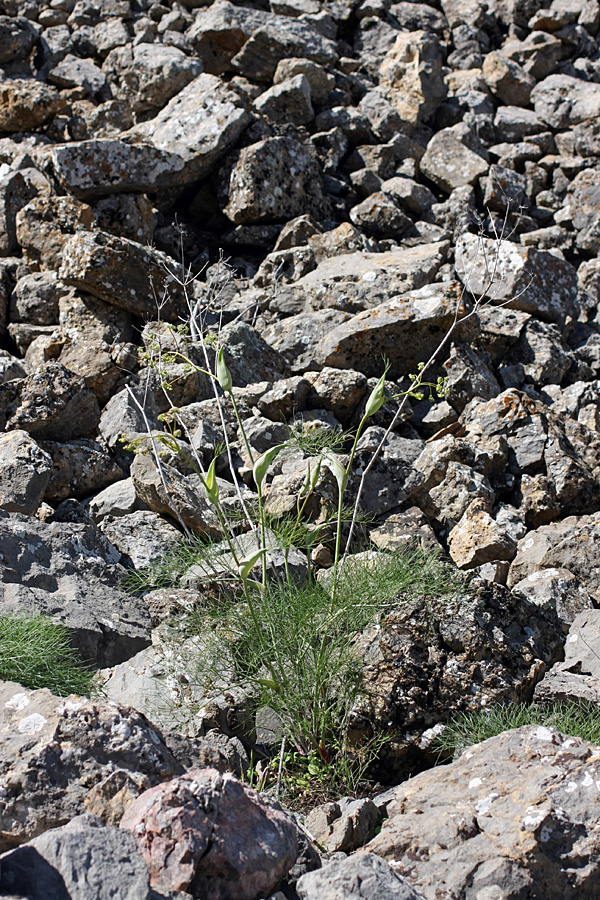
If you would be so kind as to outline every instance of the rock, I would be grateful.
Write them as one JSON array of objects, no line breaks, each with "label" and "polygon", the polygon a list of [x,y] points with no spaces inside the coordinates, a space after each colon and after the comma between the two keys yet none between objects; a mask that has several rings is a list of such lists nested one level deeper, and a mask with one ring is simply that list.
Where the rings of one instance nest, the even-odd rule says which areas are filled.
[{"label": "rock", "polygon": [[164,561],[168,556],[173,554],[182,537],[179,531],[150,510],[141,510],[115,517],[110,515],[103,517],[100,527],[101,531],[135,569],[143,569]]},{"label": "rock", "polygon": [[571,126],[597,117],[600,111],[600,85],[583,81],[565,74],[553,74],[544,79],[535,86],[531,92],[531,99],[537,116],[555,130],[562,130]]},{"label": "rock", "polygon": [[311,385],[306,400],[306,408],[311,409],[323,409],[330,410],[345,427],[350,423],[360,403],[366,395],[367,389],[367,379],[359,372],[351,370],[343,370],[327,367],[323,367],[319,373],[307,373],[307,379]]},{"label": "rock", "polygon": [[497,241],[466,233],[458,239],[456,251],[456,267],[459,276],[467,288],[474,296],[492,298],[495,303],[501,302],[512,308],[531,313],[546,321],[562,323],[566,316],[575,316],[577,291],[576,272],[571,265],[552,253],[521,246],[508,241]]},{"label": "rock", "polygon": [[271,80],[280,61],[293,56],[300,56],[322,65],[331,66],[337,61],[338,55],[335,42],[323,36],[310,21],[304,21],[283,16],[279,17],[270,16],[265,23],[256,29],[231,62],[232,68],[244,76],[254,81],[267,82]]},{"label": "rock", "polygon": [[[586,701],[596,704],[600,696],[600,672],[598,666],[598,610],[585,608],[573,620],[566,640],[564,661],[555,664],[536,687],[535,699],[541,702],[569,702]],[[566,572],[566,570],[547,570],[551,572]],[[576,578],[570,577],[577,585]]]},{"label": "rock", "polygon": [[243,149],[231,173],[226,187],[227,199],[225,214],[234,224],[255,222],[280,221],[307,213],[319,215],[323,207],[319,166],[309,149],[292,138],[275,137],[266,139]]},{"label": "rock", "polygon": [[400,513],[392,513],[384,517],[378,527],[369,531],[369,538],[378,550],[391,551],[406,549],[410,550],[413,546],[419,546],[423,549],[431,551],[439,551],[440,547],[434,532],[424,515],[418,507],[411,507],[404,512]]},{"label": "rock", "polygon": [[[494,492],[487,478],[470,467],[453,460],[449,460],[444,477],[440,484],[430,489],[429,494],[435,513],[435,517],[450,528],[454,527],[463,516],[471,517],[466,513],[473,502],[478,502],[484,510],[490,511],[494,498]],[[474,515],[474,510],[470,513]]]},{"label": "rock", "polygon": [[369,376],[380,376],[382,369],[380,360],[383,356],[391,362],[389,377],[394,378],[417,372],[418,364],[430,356],[453,321],[457,307],[460,315],[466,313],[456,282],[448,285],[433,284],[390,300],[372,309],[362,312],[334,328],[320,341],[316,350],[317,358],[322,364],[336,368],[354,368]]},{"label": "rock", "polygon": [[4,257],[15,253],[18,249],[18,244],[16,230],[16,216],[22,208],[39,195],[47,196],[50,192],[50,186],[46,178],[35,168],[27,168],[20,171],[7,173],[0,181],[0,251]]},{"label": "rock", "polygon": [[597,603],[600,596],[599,575],[596,546],[600,540],[600,524],[596,515],[566,517],[562,521],[544,525],[529,533],[519,541],[517,554],[511,566],[508,582],[509,586],[515,585],[531,574],[544,569],[566,569],[576,576]]},{"label": "rock", "polygon": [[380,82],[392,104],[398,112],[403,120],[414,125],[427,121],[446,97],[446,87],[441,73],[442,57],[439,41],[431,34],[426,31],[415,30],[411,32],[399,34],[384,59],[379,70]]},{"label": "rock", "polygon": [[232,376],[233,382],[236,388],[242,388],[266,378],[270,381],[278,381],[288,375],[288,368],[285,358],[265,340],[264,336],[245,322],[237,322],[224,327],[221,333],[221,339],[225,347],[224,358]]},{"label": "rock", "polygon": [[27,132],[35,130],[54,117],[61,108],[64,102],[56,89],[37,80],[21,78],[0,80],[0,132]]},{"label": "rock", "polygon": [[25,378],[27,374],[23,366],[19,360],[6,351],[0,350],[0,384],[16,379],[20,380]]},{"label": "rock", "polygon": [[269,342],[287,361],[291,371],[301,373],[316,367],[316,348],[320,340],[333,328],[349,319],[349,315],[338,310],[327,309],[315,312],[300,313],[270,327],[265,331],[265,337]]},{"label": "rock", "polygon": [[38,325],[57,325],[59,318],[59,300],[67,293],[67,289],[58,281],[57,275],[53,272],[34,272],[19,279],[12,294],[9,310],[11,322],[27,322]]},{"label": "rock", "polygon": [[52,615],[72,631],[74,643],[85,660],[92,660],[104,665],[120,662],[149,643],[149,616],[143,603],[132,596],[127,596],[121,586],[125,571],[118,565],[119,553],[91,523],[75,524],[57,521],[48,525],[15,513],[0,513],[0,530],[4,554],[0,571],[0,595],[3,609],[7,612]]},{"label": "rock", "polygon": [[34,515],[43,498],[51,476],[52,459],[30,436],[26,431],[17,430],[0,435],[0,508],[7,512],[16,512],[28,515]]},{"label": "rock", "polygon": [[576,245],[579,249],[597,254],[600,249],[600,228],[598,227],[597,210],[600,199],[600,183],[597,173],[594,169],[585,169],[578,173],[569,188],[565,199],[566,203],[563,209],[568,215],[577,233]]},{"label": "rock", "polygon": [[[99,815],[105,823],[116,824],[127,806],[143,791],[182,772],[182,767],[167,748],[161,736],[142,715],[131,708],[102,700],[91,700],[79,697],[59,698],[46,689],[30,691],[10,682],[0,684],[2,741],[1,762],[4,793],[0,817],[0,849],[4,851],[69,822],[73,817],[89,812]],[[5,869],[2,863],[0,878],[4,878]]]},{"label": "rock", "polygon": [[44,496],[49,503],[57,503],[70,497],[81,499],[93,492],[102,489],[123,477],[123,472],[100,444],[90,440],[80,440],[67,443],[42,442],[42,449],[50,456],[52,468]]},{"label": "rock", "polygon": [[121,828],[133,832],[149,870],[151,886],[160,890],[191,890],[194,897],[210,896],[218,900],[254,900],[269,895],[287,874],[295,860],[297,851],[296,826],[294,820],[274,803],[239,782],[231,775],[222,776],[215,769],[198,769],[146,792],[128,808],[121,822]]},{"label": "rock", "polygon": [[309,83],[311,98],[318,103],[323,103],[330,92],[335,86],[335,76],[328,72],[325,67],[308,59],[292,57],[280,60],[273,77],[273,84],[278,85],[299,75],[304,75]]},{"label": "rock", "polygon": [[377,191],[351,209],[350,214],[351,221],[366,234],[376,238],[387,238],[398,239],[413,223],[396,204],[393,197],[382,191]]},{"label": "rock", "polygon": [[37,198],[31,201],[16,214],[16,237],[31,270],[49,269],[58,270],[63,262],[63,249],[70,236],[80,231],[88,231],[93,227],[94,217],[90,207],[69,196],[53,196],[45,198]]},{"label": "rock", "polygon": [[52,68],[48,76],[49,80],[60,88],[71,88],[82,87],[91,97],[102,91],[106,84],[106,79],[101,69],[92,61],[88,59],[81,59],[71,54],[67,54],[62,61]]},{"label": "rock", "polygon": [[149,316],[156,315],[157,303],[161,303],[161,312],[166,320],[176,320],[186,307],[182,288],[172,273],[176,273],[176,265],[172,259],[159,251],[147,249],[138,243],[101,232],[83,232],[70,238],[64,249],[64,261],[58,274],[62,280],[135,315]]},{"label": "rock", "polygon": [[470,131],[463,123],[442,130],[433,135],[420,162],[421,172],[448,194],[457,188],[472,184],[488,171],[488,164],[482,155],[469,147],[469,143],[473,143]]},{"label": "rock", "polygon": [[593,603],[591,596],[574,575],[566,569],[554,568],[547,568],[532,573],[512,587],[513,592],[524,597],[529,602],[536,603],[541,606],[550,606],[555,609],[564,629],[567,630],[579,614],[592,607]]},{"label": "rock", "polygon": [[264,10],[237,6],[225,0],[216,0],[209,8],[198,13],[186,34],[202,64],[205,71],[215,75],[221,74],[230,68],[231,61],[252,34],[269,20],[269,15]]},{"label": "rock", "polygon": [[156,43],[143,43],[136,45],[130,44],[111,50],[103,64],[103,71],[111,86],[113,97],[123,100],[130,104],[134,113],[138,116],[159,112],[166,104],[202,72],[202,63],[197,59],[191,58],[177,47]]},{"label": "rock", "polygon": [[137,495],[152,512],[168,515],[184,528],[188,526],[195,534],[217,537],[221,537],[221,529],[214,509],[203,496],[197,493],[183,475],[171,466],[164,463],[158,468],[154,458],[148,455],[137,454],[131,466],[131,475]]},{"label": "rock", "polygon": [[101,818],[85,814],[76,817],[60,828],[52,829],[18,848],[5,853],[1,858],[0,889],[4,891],[17,887],[20,892],[26,892],[30,900],[45,900],[50,896],[70,898],[70,900],[104,900],[109,889],[115,900],[152,900],[147,869],[133,837],[116,828],[103,826]]},{"label": "rock", "polygon": [[500,386],[494,375],[487,359],[467,344],[459,343],[453,343],[449,359],[443,364],[447,372],[446,395],[447,400],[459,414],[473,398],[491,399],[501,392]]},{"label": "rock", "polygon": [[281,124],[290,121],[297,125],[305,125],[314,118],[314,111],[311,101],[311,90],[309,81],[302,73],[275,85],[260,95],[254,103],[254,107],[258,113],[264,115],[271,121]]},{"label": "rock", "polygon": [[83,379],[69,371],[59,363],[49,362],[25,379],[6,382],[0,386],[0,427],[6,430],[22,429],[42,440],[66,440],[85,436],[94,432],[100,417],[97,401],[92,392],[87,388]]},{"label": "rock", "polygon": [[0,21],[0,65],[17,60],[22,60],[26,58],[38,40],[38,35],[35,28],[27,17],[23,16],[16,17],[7,15],[1,15]]},{"label": "rock", "polygon": [[490,89],[502,102],[520,107],[528,107],[531,92],[536,84],[535,78],[522,69],[518,63],[499,52],[495,51],[486,55],[483,65],[483,74]]},{"label": "rock", "polygon": [[381,617],[379,624],[366,629],[359,641],[368,700],[363,714],[402,735],[384,758],[388,778],[407,777],[415,760],[411,758],[425,730],[464,711],[480,709],[492,702],[525,702],[531,698],[535,685],[562,654],[562,635],[556,612],[528,603],[497,584],[476,581],[467,594],[442,600],[429,597],[405,601]]},{"label": "rock", "polygon": [[137,498],[132,478],[126,478],[118,481],[103,489],[91,499],[88,508],[90,516],[95,524],[99,524],[105,516],[117,517],[132,513],[144,505]]},{"label": "rock", "polygon": [[316,807],[307,815],[305,824],[308,831],[318,844],[323,845],[328,853],[342,852],[347,853],[360,848],[373,837],[380,818],[379,811],[373,801],[368,799],[353,800],[344,797],[341,801],[328,803]]},{"label": "rock", "polygon": [[209,173],[217,161],[235,144],[250,120],[249,113],[243,108],[239,96],[213,75],[201,74],[182,90],[150,121],[136,125],[128,134],[140,137],[153,145],[156,149],[177,155],[181,161],[177,170],[172,172],[170,182],[175,185],[184,185],[198,181]]},{"label": "rock", "polygon": [[421,900],[422,895],[414,889],[406,879],[399,875],[383,860],[374,854],[362,852],[346,859],[331,861],[321,869],[303,875],[295,887],[301,900],[373,900],[384,897],[388,900]]},{"label": "rock", "polygon": [[132,387],[128,386],[113,396],[102,412],[98,426],[99,433],[110,450],[116,450],[122,438],[129,440],[141,434],[146,434],[148,424],[152,428],[157,426],[156,417],[158,412],[151,396],[149,400],[144,385]]},{"label": "rock", "polygon": [[457,566],[462,569],[471,569],[492,561],[511,560],[517,552],[517,542],[506,530],[494,520],[488,511],[476,499],[468,506],[463,515],[448,536],[448,548],[450,555]]},{"label": "rock", "polygon": [[[366,849],[394,862],[394,869],[431,900],[443,890],[449,896],[471,891],[473,895],[514,897],[539,894],[550,900],[560,900],[573,891],[581,896],[593,897],[600,875],[595,864],[596,838],[590,795],[597,787],[590,785],[596,774],[596,747],[580,738],[565,737],[554,728],[528,726],[504,733],[469,749],[456,763],[422,773],[399,787],[388,809],[389,820]],[[426,850],[416,858],[412,847],[436,847],[436,853]],[[578,841],[564,843],[564,835],[577,831]],[[578,791],[569,790],[568,784],[583,784]]]}]

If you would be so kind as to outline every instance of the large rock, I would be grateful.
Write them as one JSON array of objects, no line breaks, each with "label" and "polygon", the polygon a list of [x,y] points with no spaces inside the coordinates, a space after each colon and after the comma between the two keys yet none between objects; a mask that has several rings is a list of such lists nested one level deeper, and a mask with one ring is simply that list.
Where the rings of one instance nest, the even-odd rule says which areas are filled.
[{"label": "large rock", "polygon": [[446,96],[447,90],[442,75],[442,55],[439,42],[435,36],[424,30],[399,34],[393,46],[381,64],[380,73],[380,82],[392,104],[397,110],[403,120],[415,125],[429,119]]},{"label": "large rock", "polygon": [[143,603],[120,588],[126,570],[117,564],[120,555],[92,524],[58,523],[46,524],[15,513],[0,512],[0,545],[3,551],[0,566],[0,607],[3,612],[50,615],[73,631],[73,640],[83,658],[105,666],[119,663],[150,643],[150,617]]},{"label": "large rock", "polygon": [[427,597],[404,602],[383,616],[379,624],[366,630],[359,642],[368,697],[364,711],[386,728],[392,728],[401,734],[388,756],[385,749],[387,776],[405,777],[410,773],[416,747],[427,729],[464,711],[480,709],[493,701],[518,703],[530,700],[536,684],[561,655],[563,638],[555,611],[539,607],[513,595],[501,586],[479,582],[467,595],[438,600]]},{"label": "large rock", "polygon": [[536,687],[535,699],[544,702],[576,702],[581,700],[596,704],[600,701],[600,611],[596,609],[584,609],[574,619],[568,634],[565,646],[565,659],[555,664]]},{"label": "large rock", "polygon": [[47,900],[51,897],[62,900],[105,900],[109,896],[114,900],[151,900],[148,872],[133,836],[113,827],[105,827],[99,817],[86,814],[76,817],[60,828],[50,830],[24,845],[5,854],[0,859],[0,889],[4,892],[17,889],[31,900]]},{"label": "large rock", "polygon": [[488,163],[478,150],[473,149],[474,144],[470,130],[463,122],[442,130],[433,135],[421,160],[420,164],[421,172],[448,194],[457,188],[472,184],[488,171]]},{"label": "large rock", "polygon": [[289,137],[275,137],[266,139],[243,149],[230,175],[227,190],[228,201],[224,211],[228,218],[236,224],[286,220],[305,213],[319,214],[322,210],[323,202],[320,167],[308,147]]},{"label": "large rock", "polygon": [[82,499],[122,478],[124,473],[98,441],[80,440],[66,443],[44,442],[42,448],[51,458],[51,467],[50,478],[45,491],[45,499],[51,503],[57,503],[70,497]]},{"label": "large rock", "polygon": [[70,236],[79,232],[92,230],[94,222],[94,216],[90,207],[71,196],[51,196],[45,197],[36,197],[25,206],[16,214],[16,238],[32,271],[49,269],[58,270],[63,262],[63,249]]},{"label": "large rock", "polygon": [[100,231],[79,233],[70,238],[64,248],[63,262],[59,274],[63,281],[120,308],[142,317],[156,316],[158,303],[161,303],[161,315],[168,320],[176,320],[187,312],[187,305],[181,285],[170,273],[177,270],[177,265],[173,259],[160,251],[147,248],[136,242]]},{"label": "large rock", "polygon": [[22,78],[0,80],[0,132],[26,132],[34,130],[48,121],[60,110],[64,102],[56,88],[49,86],[38,80]]},{"label": "large rock", "polygon": [[25,379],[6,382],[0,386],[0,428],[7,430],[21,429],[41,440],[69,440],[73,438],[84,437],[94,432],[100,417],[97,400],[82,378],[71,372],[59,363],[49,362]]},{"label": "large rock", "polygon": [[456,269],[467,290],[476,297],[490,298],[492,302],[505,304],[509,307],[531,313],[546,321],[563,323],[566,316],[577,316],[577,272],[569,263],[552,253],[530,247],[524,247],[506,240],[496,240],[466,233],[459,238],[456,249]]},{"label": "large rock", "polygon": [[229,70],[231,61],[254,32],[267,23],[272,15],[264,10],[235,5],[227,0],[217,0],[205,10],[198,12],[186,35],[203,65],[206,72],[217,75]]},{"label": "large rock", "polygon": [[148,790],[129,807],[121,822],[121,827],[133,832],[148,867],[152,886],[160,890],[186,890],[195,898],[210,897],[214,900],[257,900],[270,894],[285,877],[295,861],[297,852],[297,832],[294,820],[276,804],[237,781],[231,774],[223,776],[211,768],[192,771],[166,784]]},{"label": "large rock", "polygon": [[0,18],[0,65],[17,60],[22,60],[26,58],[38,40],[38,35],[29,18],[3,15]]},{"label": "large rock", "polygon": [[30,436],[26,431],[17,430],[0,435],[0,507],[7,512],[17,512],[32,516],[39,507],[51,477],[52,459]]},{"label": "large rock", "polygon": [[564,900],[569,897],[593,900],[600,890],[599,833],[597,785],[600,775],[598,748],[582,739],[566,737],[553,728],[530,726],[510,731],[470,748],[456,763],[422,773],[399,787],[388,809],[388,821],[367,849],[393,862],[395,872],[405,877],[430,900],[442,897],[507,898],[542,897],[546,900]]},{"label": "large rock", "polygon": [[144,115],[158,112],[180,91],[203,71],[201,61],[187,55],[179,48],[158,43],[142,43],[137,45],[128,44],[111,51],[104,62],[103,71],[111,85],[113,97],[126,101],[136,115]]},{"label": "large rock", "polygon": [[29,691],[14,683],[0,683],[0,777],[4,791],[0,808],[0,850],[4,851],[68,822],[75,816],[88,812],[98,814],[106,823],[117,824],[126,806],[146,789],[181,773],[182,767],[167,748],[161,736],[141,714],[130,708],[102,700],[89,700],[77,697],[59,698],[46,689]]},{"label": "large rock", "polygon": [[250,115],[243,107],[240,97],[226,86],[219,78],[209,74],[201,74],[181,91],[150,121],[136,125],[128,134],[144,139],[158,149],[177,155],[181,161],[181,167],[173,173],[171,183],[175,185],[185,185],[199,180],[208,174],[220,157],[233,147],[250,120]]},{"label": "large rock", "polygon": [[374,854],[362,852],[346,859],[340,859],[326,863],[322,869],[304,874],[298,881],[296,888],[300,900],[385,900],[422,900],[422,894],[413,888],[409,881],[394,871],[389,864]]},{"label": "large rock", "polygon": [[600,113],[600,84],[589,82],[564,74],[554,74],[549,76],[535,86],[531,92],[531,99],[537,116],[555,130],[562,130],[587,120],[597,118]]},{"label": "large rock", "polygon": [[[466,313],[459,286],[453,282],[449,284],[434,284],[390,300],[358,314],[335,328],[319,342],[315,355],[321,364],[337,368],[354,368],[369,376],[381,375],[383,357],[390,362],[389,378],[416,373],[419,363],[428,359],[452,324],[458,310],[459,316]],[[459,338],[468,336],[470,323],[459,328],[455,335]]]},{"label": "large rock", "polygon": [[270,16],[265,24],[257,29],[232,60],[231,66],[243,76],[256,81],[267,82],[271,80],[280,61],[297,55],[327,67],[337,63],[338,56],[336,44],[321,33],[312,22],[286,16]]}]

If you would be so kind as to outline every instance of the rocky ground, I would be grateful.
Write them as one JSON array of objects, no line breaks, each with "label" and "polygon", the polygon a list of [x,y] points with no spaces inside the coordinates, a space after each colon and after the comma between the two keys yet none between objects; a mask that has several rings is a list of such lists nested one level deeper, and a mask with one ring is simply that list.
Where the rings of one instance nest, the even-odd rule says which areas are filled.
[{"label": "rocky ground", "polygon": [[[582,698],[600,702],[600,261],[600,4],[593,0],[431,0],[280,0],[152,2],[148,0],[0,0],[0,594],[3,612],[42,613],[65,623],[82,655],[103,671],[104,699],[82,700],[0,683],[0,896],[38,900],[186,900],[326,900],[390,898],[440,900],[591,899],[600,896],[597,748],[544,727],[525,727],[474,747],[448,767],[432,769],[431,739],[452,713],[490,703]],[[163,323],[180,324],[194,305],[207,329],[220,330],[251,448],[258,454],[287,438],[286,422],[355,429],[387,359],[387,393],[402,391],[446,335],[458,306],[466,314],[479,309],[457,328],[430,371],[448,378],[445,399],[410,399],[369,473],[361,500],[374,548],[437,547],[476,579],[469,600],[403,604],[361,637],[373,720],[403,733],[386,765],[390,790],[371,799],[324,804],[308,814],[304,831],[292,816],[233,777],[247,765],[248,731],[233,723],[239,696],[227,691],[183,729],[159,693],[181,694],[185,671],[166,677],[163,623],[198,597],[193,570],[176,587],[136,596],[123,590],[124,574],[160,561],[177,545],[183,530],[217,536],[220,530],[197,478],[175,453],[158,469],[151,456],[135,455],[122,443],[163,427],[158,417],[175,404],[191,445],[207,466],[226,429],[235,451],[219,463],[220,490],[236,505],[232,468],[252,499],[252,472],[229,405],[220,414],[210,379],[168,356],[177,340]],[[266,498],[274,511],[292,506],[307,468],[302,452],[271,470]],[[399,404],[392,400],[376,414],[360,442],[356,472],[367,466]],[[314,566],[331,565],[331,544],[313,549]],[[326,506],[335,486],[324,474],[315,496]],[[158,332],[165,357],[153,367]]]}]

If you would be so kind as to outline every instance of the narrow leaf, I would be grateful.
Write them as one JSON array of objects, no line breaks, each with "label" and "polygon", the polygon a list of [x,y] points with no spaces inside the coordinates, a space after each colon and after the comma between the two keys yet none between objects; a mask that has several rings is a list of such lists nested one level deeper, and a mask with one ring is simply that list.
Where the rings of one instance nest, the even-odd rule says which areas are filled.
[{"label": "narrow leaf", "polygon": [[253,475],[257,488],[260,489],[269,468],[275,458],[285,445],[281,444],[273,447],[268,450],[257,459],[253,467]]},{"label": "narrow leaf", "polygon": [[385,371],[372,391],[365,408],[365,417],[368,418],[374,415],[384,404],[386,402],[386,398],[384,392],[387,370]]},{"label": "narrow leaf", "polygon": [[238,572],[243,582],[246,582],[252,568],[260,558],[267,551],[263,548],[248,555],[241,560],[238,566]]},{"label": "narrow leaf", "polygon": [[335,476],[340,492],[344,491],[346,483],[346,472],[339,459],[332,451],[329,450],[324,453],[323,458]]},{"label": "narrow leaf", "polygon": [[219,487],[216,478],[215,470],[216,462],[216,456],[211,462],[204,480],[204,484],[207,494],[209,500],[214,506],[218,506],[219,500]]}]

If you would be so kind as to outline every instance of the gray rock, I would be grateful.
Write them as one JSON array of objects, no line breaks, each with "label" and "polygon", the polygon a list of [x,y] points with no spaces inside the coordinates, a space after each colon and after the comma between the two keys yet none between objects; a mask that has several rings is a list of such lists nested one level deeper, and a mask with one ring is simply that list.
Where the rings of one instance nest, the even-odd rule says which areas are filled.
[{"label": "gray rock", "polygon": [[91,96],[98,94],[106,86],[106,77],[100,68],[90,59],[83,59],[68,53],[65,58],[50,70],[48,77],[49,81],[61,88],[69,88],[82,87]]},{"label": "gray rock", "polygon": [[315,159],[306,146],[289,137],[275,137],[265,139],[242,150],[225,186],[227,204],[224,211],[228,218],[236,224],[269,221],[282,221],[306,213],[320,215],[324,202],[321,188],[320,169]]},{"label": "gray rock", "polygon": [[311,101],[311,90],[309,81],[304,74],[300,74],[274,85],[259,96],[254,103],[255,110],[275,123],[283,124],[289,122],[299,125],[308,124],[314,117],[314,111]]},{"label": "gray rock", "polygon": [[412,225],[412,221],[399,207],[392,196],[382,191],[373,193],[350,211],[351,221],[367,235],[373,237],[382,239],[387,238],[398,239]]},{"label": "gray rock", "polygon": [[45,500],[55,504],[70,497],[82,499],[122,478],[124,473],[98,441],[80,440],[66,443],[42,442],[42,449],[49,454],[52,462],[51,474],[45,493]]},{"label": "gray rock", "polygon": [[[454,320],[457,304],[464,310],[457,285],[453,282],[449,284],[434,284],[389,300],[373,308],[358,314],[335,328],[319,342],[316,351],[317,358],[322,364],[338,368],[354,368],[369,376],[381,375],[381,357],[387,358],[391,364],[389,374],[393,378],[417,372],[418,364],[431,355]],[[455,336],[467,338],[468,324],[459,330]]]},{"label": "gray rock", "polygon": [[56,273],[52,272],[34,272],[19,279],[12,294],[9,309],[10,318],[11,322],[26,322],[38,325],[53,325],[58,324],[59,316],[59,301],[67,292],[65,288],[58,280]]},{"label": "gray rock", "polygon": [[566,640],[564,661],[555,664],[536,687],[534,698],[542,702],[576,701],[581,700],[597,703],[600,699],[600,669],[598,664],[599,656],[599,610],[586,608],[574,618]]},{"label": "gray rock", "polygon": [[306,827],[311,836],[330,853],[341,852],[348,853],[363,846],[373,837],[380,818],[379,810],[371,799],[352,800],[348,797],[336,802],[326,803],[311,810],[305,821]]},{"label": "gray rock", "polygon": [[142,43],[137,45],[128,44],[111,51],[103,63],[103,72],[111,86],[113,97],[126,101],[137,116],[159,112],[176,95],[202,72],[202,65],[199,60],[190,57],[179,48],[158,43]]},{"label": "gray rock", "polygon": [[400,513],[392,513],[384,517],[377,527],[369,531],[369,538],[377,549],[391,551],[400,550],[417,545],[426,550],[441,552],[441,549],[434,532],[424,515],[418,507],[411,507],[404,512]]},{"label": "gray rock", "polygon": [[495,51],[486,55],[483,65],[483,74],[490,89],[500,101],[522,107],[528,106],[531,92],[536,83],[535,78],[524,70],[518,63],[499,52]]},{"label": "gray rock", "polygon": [[17,888],[32,900],[45,900],[49,897],[65,900],[105,900],[109,895],[116,900],[151,900],[148,871],[133,836],[116,828],[104,826],[99,817],[85,814],[74,818],[61,828],[53,829],[1,857],[0,889],[4,891]]},{"label": "gray rock", "polygon": [[494,498],[494,492],[487,478],[473,469],[458,462],[450,460],[448,464],[444,478],[439,484],[428,492],[435,511],[436,519],[451,529],[456,525],[473,501],[477,500],[485,505],[490,513]]},{"label": "gray rock", "polygon": [[338,55],[335,42],[323,36],[310,21],[304,21],[283,16],[269,16],[265,24],[256,29],[231,62],[232,69],[252,80],[267,82],[271,80],[280,61],[293,56],[300,56],[322,65],[329,66],[337,63]]},{"label": "gray rock", "polygon": [[578,173],[569,187],[561,215],[566,213],[577,233],[576,245],[579,249],[596,254],[600,249],[600,231],[596,211],[600,197],[600,182],[596,169],[585,169]]},{"label": "gray rock", "polygon": [[107,516],[115,517],[129,514],[143,507],[136,494],[132,478],[127,478],[115,482],[102,490],[92,498],[88,506],[89,515],[97,525]]},{"label": "gray rock", "polygon": [[0,251],[4,257],[18,252],[19,243],[16,231],[16,218],[20,210],[35,198],[41,195],[46,197],[49,193],[49,185],[46,178],[35,168],[25,168],[19,171],[8,171],[0,179]]},{"label": "gray rock", "polygon": [[273,84],[277,85],[299,75],[304,75],[309,83],[310,87],[311,98],[320,103],[324,102],[330,92],[335,86],[335,76],[327,71],[325,67],[308,59],[292,57],[280,60],[273,77]]},{"label": "gray rock", "polygon": [[[397,788],[395,800],[388,806],[388,821],[366,849],[394,862],[394,870],[408,878],[429,900],[439,897],[442,890],[449,896],[469,893],[474,897],[507,897],[543,896],[549,900],[562,900],[569,895],[592,898],[599,888],[600,876],[596,862],[597,844],[593,795],[598,771],[597,748],[579,738],[566,737],[553,728],[530,726],[510,731],[470,748],[456,763],[420,774]],[[415,858],[414,847],[427,848]],[[577,833],[576,842],[565,836]],[[569,783],[578,785],[578,790],[569,789]]]},{"label": "gray rock", "polygon": [[457,188],[472,184],[488,171],[488,164],[481,154],[470,147],[473,141],[469,128],[462,123],[442,130],[433,135],[427,146],[426,152],[420,162],[420,171],[448,194]]},{"label": "gray rock", "polygon": [[143,569],[160,562],[173,553],[182,538],[181,532],[149,510],[141,510],[115,517],[109,515],[103,518],[100,529],[105,536],[136,569]]},{"label": "gray rock", "polygon": [[16,379],[18,380],[26,378],[27,373],[21,361],[16,357],[4,350],[0,350],[0,384]]},{"label": "gray rock", "polygon": [[37,42],[38,36],[36,29],[28,18],[24,16],[1,15],[0,20],[0,65],[17,60],[25,59]]},{"label": "gray rock", "polygon": [[496,113],[494,121],[498,139],[516,142],[522,141],[531,136],[545,131],[547,126],[537,117],[533,111],[517,106],[508,105],[499,107]]},{"label": "gray rock", "polygon": [[232,59],[242,48],[250,36],[273,16],[263,10],[237,6],[227,0],[217,0],[197,14],[186,35],[203,65],[205,72],[218,75],[228,70]]},{"label": "gray rock", "polygon": [[2,549],[0,564],[0,601],[4,612],[51,615],[73,632],[73,641],[84,659],[107,665],[118,663],[149,644],[150,619],[144,604],[132,596],[128,596],[120,586],[125,572],[118,564],[119,554],[92,524],[76,524],[57,522],[47,524],[13,513],[0,512],[0,542]]},{"label": "gray rock", "polygon": [[[181,773],[182,767],[167,748],[161,736],[142,715],[131,708],[103,700],[90,700],[78,697],[58,698],[46,689],[30,691],[17,684],[5,682],[0,685],[0,718],[3,736],[1,762],[4,792],[0,816],[1,829],[0,850],[5,851],[50,829],[60,827],[76,816],[87,813],[99,815],[106,824],[117,825],[128,804],[147,788]],[[5,871],[2,864],[1,878]]]},{"label": "gray rock", "polygon": [[300,900],[384,900],[420,900],[424,896],[410,885],[408,880],[398,874],[383,860],[374,854],[362,852],[345,860],[337,860],[327,863],[322,869],[302,875],[296,887]]},{"label": "gray rock", "polygon": [[240,389],[263,380],[276,381],[287,376],[289,372],[285,358],[280,352],[268,343],[268,338],[246,323],[238,322],[222,328],[221,339],[225,347],[224,358],[231,373],[234,385]]},{"label": "gray rock", "polygon": [[316,349],[320,340],[326,336],[328,332],[350,318],[350,314],[334,309],[325,309],[320,311],[299,313],[268,327],[265,332],[266,339],[287,361],[290,368],[294,372],[303,373],[308,369],[314,369],[316,361]]},{"label": "gray rock", "polygon": [[537,116],[555,130],[561,130],[589,119],[595,119],[600,112],[600,84],[590,83],[565,74],[555,74],[549,76],[537,84],[531,92],[531,99]]},{"label": "gray rock", "polygon": [[67,440],[88,435],[94,432],[100,417],[97,400],[92,392],[86,387],[84,379],[71,372],[59,363],[48,362],[34,373],[21,380],[12,380],[0,385],[0,428],[7,430],[21,429],[43,440]]},{"label": "gray rock", "polygon": [[502,391],[485,356],[473,349],[470,345],[461,343],[454,343],[451,348],[450,356],[444,365],[447,372],[446,399],[458,413],[462,412],[467,404],[475,397],[490,399]]},{"label": "gray rock", "polygon": [[589,593],[572,573],[566,569],[554,568],[547,568],[531,573],[521,581],[513,584],[512,591],[518,595],[523,596],[528,602],[537,604],[543,607],[550,606],[555,609],[565,631],[583,611],[592,607],[593,601]]},{"label": "gray rock", "polygon": [[70,196],[38,197],[31,201],[16,214],[16,230],[17,240],[23,251],[23,255],[31,270],[50,269],[57,271],[62,264],[64,246],[70,236],[80,231],[86,231],[92,228],[94,220],[91,208]]},{"label": "gray rock", "polygon": [[530,313],[546,321],[562,323],[566,316],[576,316],[577,283],[576,272],[571,265],[552,253],[521,246],[508,241],[497,241],[466,233],[458,239],[456,251],[456,271],[468,290],[475,296],[492,298],[495,303],[502,302],[511,308]]},{"label": "gray rock", "polygon": [[7,512],[16,512],[31,516],[36,512],[43,498],[51,476],[52,459],[30,436],[26,431],[17,430],[0,435],[0,508]]}]

